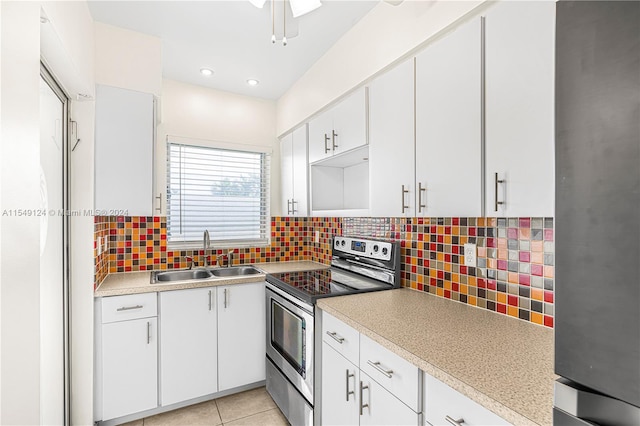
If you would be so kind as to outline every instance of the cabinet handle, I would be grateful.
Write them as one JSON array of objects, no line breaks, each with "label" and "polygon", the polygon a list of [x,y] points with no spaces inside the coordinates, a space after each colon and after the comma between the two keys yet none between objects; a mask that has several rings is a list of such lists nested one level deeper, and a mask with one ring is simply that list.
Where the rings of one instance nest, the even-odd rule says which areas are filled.
[{"label": "cabinet handle", "polygon": [[392,378],[393,370],[386,370],[380,366],[380,362],[374,362],[368,359],[367,363],[383,374],[389,378]]},{"label": "cabinet handle", "polygon": [[363,390],[365,389],[369,389],[369,386],[363,386],[363,382],[361,380],[360,382],[359,390],[360,404],[360,411],[359,409],[360,417],[361,415],[362,417],[364,408],[368,408],[369,406],[369,404],[363,404]]},{"label": "cabinet handle", "polygon": [[150,331],[151,325],[149,321],[147,323],[147,344],[150,344],[150,333],[151,335]]},{"label": "cabinet handle", "polygon": [[451,417],[447,415],[445,416],[445,420],[449,423],[454,426],[462,426],[463,422],[464,424],[464,419],[462,418],[456,420]]},{"label": "cabinet handle", "polygon": [[208,303],[209,311],[213,310],[212,309],[212,292],[213,291],[209,290],[208,295],[209,300],[208,298],[209,305]]},{"label": "cabinet handle", "polygon": [[297,210],[296,210],[295,206],[298,202],[293,199],[291,201],[292,210],[291,208],[291,214],[295,214]]},{"label": "cabinet handle", "polygon": [[495,197],[494,200],[495,202],[494,207],[494,211],[496,212],[498,211],[498,207],[499,205],[503,205],[506,203],[503,201],[498,201],[498,184],[506,183],[506,179],[499,180],[498,177],[498,173],[496,172],[494,176],[494,193]]},{"label": "cabinet handle", "polygon": [[332,130],[332,148],[334,152],[335,150],[338,146],[335,142],[335,138],[339,135],[334,131],[336,130]]},{"label": "cabinet handle", "polygon": [[338,336],[336,332],[334,332],[326,331],[326,334],[333,338],[335,340],[340,344],[342,344],[345,339],[345,338]]},{"label": "cabinet handle", "polygon": [[427,209],[425,204],[422,204],[422,193],[425,192],[426,192],[426,187],[423,188],[421,182],[419,182],[418,185],[418,212],[421,213],[423,208]]},{"label": "cabinet handle", "polygon": [[348,369],[346,369],[346,400],[348,403],[349,399],[349,395],[355,395],[355,392],[349,390],[349,378],[354,377],[355,377],[355,374],[350,374]]},{"label": "cabinet handle", "polygon": [[159,207],[158,207],[154,209],[160,212],[162,211],[162,201],[163,197],[161,196],[164,194],[160,193],[159,194],[159,195],[154,198],[157,199],[159,203]]},{"label": "cabinet handle", "polygon": [[329,152],[331,150],[328,146],[329,137],[326,133],[324,134],[325,140],[324,139],[325,148],[324,146],[325,152],[325,154]]},{"label": "cabinet handle", "polygon": [[287,202],[287,213],[288,215],[291,214],[291,200],[288,199]]},{"label": "cabinet handle", "polygon": [[403,214],[405,213],[405,209],[409,208],[409,206],[405,205],[405,194],[409,192],[409,190],[405,189],[405,185],[402,185],[402,208],[401,210]]},{"label": "cabinet handle", "polygon": [[132,310],[141,309],[144,307],[141,305],[136,305],[134,306],[126,306],[118,308],[117,309],[118,312]]},{"label": "cabinet handle", "polygon": [[228,289],[224,289],[224,308],[227,308],[228,304],[228,300],[227,295],[228,293]]}]

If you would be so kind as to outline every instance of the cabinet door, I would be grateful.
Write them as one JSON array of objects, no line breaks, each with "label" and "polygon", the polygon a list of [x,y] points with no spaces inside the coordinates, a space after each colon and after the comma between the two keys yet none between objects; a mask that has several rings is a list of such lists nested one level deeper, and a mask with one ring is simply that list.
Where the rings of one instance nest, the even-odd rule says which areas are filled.
[{"label": "cabinet door", "polygon": [[412,410],[393,395],[372,379],[365,373],[361,371],[359,385],[362,389],[362,400],[360,403],[364,408],[362,409],[363,413],[360,417],[360,425],[420,425],[420,415]]},{"label": "cabinet door", "polygon": [[338,104],[331,111],[333,122],[332,134],[330,130],[331,141],[329,142],[334,154],[338,154],[366,144],[367,144],[367,104],[366,87],[361,87]]},{"label": "cabinet door", "polygon": [[333,153],[331,140],[333,127],[332,110],[328,110],[319,115],[308,123],[309,127],[309,141],[308,145],[309,151],[309,164],[332,155]]},{"label": "cabinet door", "polygon": [[294,216],[300,216],[304,217],[308,215],[308,167],[307,144],[307,126],[305,124],[292,132],[292,182],[293,187],[292,196],[293,203],[292,212]]},{"label": "cabinet door", "polygon": [[160,292],[161,332],[161,402],[164,406],[217,392],[217,345],[216,340],[217,320],[214,288],[199,288],[186,290]]},{"label": "cabinet door", "polygon": [[281,138],[280,143],[281,180],[281,214],[288,217],[291,213],[291,201],[293,197],[293,154],[292,149],[293,135],[291,133]]},{"label": "cabinet door", "polygon": [[157,318],[153,317],[134,320],[110,323],[102,325],[102,378],[103,411],[102,420],[107,420],[154,408],[158,406],[157,357],[158,344],[157,333]]},{"label": "cabinet door", "polygon": [[407,216],[411,217],[415,215],[414,202],[415,198],[414,149],[414,61],[411,59],[389,71],[371,83],[369,90],[369,123],[370,210],[372,216]]},{"label": "cabinet door", "polygon": [[443,217],[471,217],[482,216],[482,143],[481,112],[482,108],[481,41],[481,19],[476,18],[428,47],[416,57],[416,184],[419,188],[417,211],[419,215]]},{"label": "cabinet door", "polygon": [[95,160],[95,208],[101,210],[125,210],[129,216],[151,216],[153,212],[153,176],[154,132],[155,128],[153,95],[119,88],[98,85],[96,91]]},{"label": "cabinet door", "polygon": [[242,284],[218,287],[218,357],[219,390],[221,391],[260,381],[265,379],[266,328],[265,295],[265,282]]},{"label": "cabinet door", "polygon": [[360,374],[358,368],[341,355],[324,341],[322,347],[322,423],[325,425],[359,425],[359,394],[357,390]]},{"label": "cabinet door", "polygon": [[[486,215],[491,216],[554,216],[554,78],[555,2],[500,2],[486,12],[486,18],[486,177]],[[496,191],[496,172],[499,183]],[[500,204],[496,207],[496,194]]]}]

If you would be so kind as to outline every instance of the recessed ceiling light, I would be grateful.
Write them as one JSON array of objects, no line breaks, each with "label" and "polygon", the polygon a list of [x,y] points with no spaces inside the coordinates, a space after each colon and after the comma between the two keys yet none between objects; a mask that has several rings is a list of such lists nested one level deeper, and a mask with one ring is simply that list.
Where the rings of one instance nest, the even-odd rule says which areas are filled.
[{"label": "recessed ceiling light", "polygon": [[211,69],[207,68],[201,68],[200,70],[201,74],[205,76],[209,76],[213,75],[214,72]]},{"label": "recessed ceiling light", "polygon": [[255,79],[248,79],[247,82],[247,84],[251,86],[255,86],[259,84],[259,81]]}]

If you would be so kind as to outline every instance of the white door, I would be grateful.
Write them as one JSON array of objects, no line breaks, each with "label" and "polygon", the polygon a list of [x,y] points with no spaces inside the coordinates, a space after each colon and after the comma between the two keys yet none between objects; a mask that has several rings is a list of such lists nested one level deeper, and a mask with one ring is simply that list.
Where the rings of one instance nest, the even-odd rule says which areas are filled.
[{"label": "white door", "polygon": [[362,387],[362,401],[359,403],[365,408],[361,408],[363,413],[360,417],[360,425],[420,425],[420,416],[403,403],[397,398],[372,379],[365,372],[360,372],[360,377],[359,386]]},{"label": "white door", "polygon": [[482,108],[481,39],[481,18],[476,18],[426,48],[416,59],[416,184],[418,188],[417,207],[418,215],[437,217],[473,217],[482,216],[482,141],[481,112]]},{"label": "white door", "polygon": [[304,217],[308,215],[308,168],[307,145],[307,126],[303,125],[297,129],[292,133],[292,179],[293,189],[292,196],[293,204],[292,208],[294,216],[300,216]]},{"label": "white door", "polygon": [[265,282],[252,283],[217,287],[218,297],[218,360],[219,392],[240,386],[265,380],[266,326],[265,297]]},{"label": "white door", "polygon": [[308,144],[309,150],[309,162],[311,163],[328,157],[333,155],[332,144],[332,131],[333,127],[332,110],[328,110],[317,116],[308,123],[309,129],[309,140]]},{"label": "white door", "polygon": [[160,292],[161,332],[161,404],[167,405],[217,392],[217,341],[216,337],[217,325],[216,305],[215,301],[216,293],[215,288],[199,288],[194,289]]},{"label": "white door", "polygon": [[372,82],[369,89],[369,111],[370,117],[369,150],[370,215],[388,217],[407,216],[411,217],[415,215],[414,134],[414,62],[412,58],[389,71]]},{"label": "white door", "polygon": [[40,78],[40,209],[47,213],[40,217],[40,358],[40,415],[42,424],[63,424],[65,420],[65,369],[65,335],[64,331],[65,315],[65,287],[67,283],[65,263],[65,240],[66,224],[64,215],[48,213],[52,210],[57,213],[65,208],[64,188],[65,184],[66,128],[66,98],[45,71],[45,77]]},{"label": "white door", "polygon": [[541,216],[548,217],[554,215],[554,144],[555,2],[500,2],[486,12],[486,66],[486,216]]},{"label": "white door", "polygon": [[333,155],[341,153],[366,144],[367,142],[367,118],[366,114],[367,110],[366,87],[361,87],[339,103],[332,109],[333,127],[329,144],[333,151]]},{"label": "white door", "polygon": [[158,376],[157,363],[157,317],[148,318],[104,324],[102,328],[103,396],[103,420],[107,420],[157,407],[158,397],[157,380]]},{"label": "white door", "polygon": [[325,342],[323,342],[322,347],[322,423],[326,425],[359,425],[359,396],[358,387],[360,374],[359,369]]},{"label": "white door", "polygon": [[280,152],[281,174],[281,211],[283,216],[287,216],[291,215],[291,201],[293,197],[293,154],[292,150],[293,134],[291,133],[282,138],[280,141]]}]

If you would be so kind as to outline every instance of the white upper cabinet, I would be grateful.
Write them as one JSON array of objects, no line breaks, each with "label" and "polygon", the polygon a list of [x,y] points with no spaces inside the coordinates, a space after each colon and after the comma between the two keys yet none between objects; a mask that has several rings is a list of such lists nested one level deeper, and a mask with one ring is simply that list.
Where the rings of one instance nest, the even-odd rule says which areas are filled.
[{"label": "white upper cabinet", "polygon": [[293,216],[308,216],[308,170],[307,143],[307,126],[303,125],[281,139],[281,185],[282,215]]},{"label": "white upper cabinet", "polygon": [[369,155],[370,211],[372,216],[415,216],[414,135],[414,60],[412,59],[401,64],[374,80],[369,86]]},{"label": "white upper cabinet", "polygon": [[366,87],[361,87],[333,107],[319,115],[309,122],[309,162],[312,163],[353,149],[367,144],[367,104]]},{"label": "white upper cabinet", "polygon": [[418,216],[445,217],[473,217],[482,216],[482,128],[481,21],[479,17],[459,27],[455,31],[430,45],[416,57],[416,208]]},{"label": "white upper cabinet", "polygon": [[153,175],[155,128],[154,96],[150,94],[113,87],[98,85],[96,89],[95,161],[95,206],[97,210],[122,211],[121,215],[140,216],[151,216],[154,212],[154,198]]},{"label": "white upper cabinet", "polygon": [[486,94],[486,216],[554,216],[554,102],[555,2],[536,2],[500,2],[487,11],[485,24]]}]

